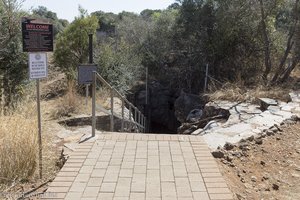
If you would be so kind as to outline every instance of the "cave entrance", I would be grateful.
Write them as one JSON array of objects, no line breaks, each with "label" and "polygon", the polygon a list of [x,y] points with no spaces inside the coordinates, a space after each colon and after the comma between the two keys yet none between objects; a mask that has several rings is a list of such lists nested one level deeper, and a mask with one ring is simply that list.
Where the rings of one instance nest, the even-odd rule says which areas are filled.
[{"label": "cave entrance", "polygon": [[170,128],[165,126],[165,125],[155,122],[151,121],[153,122],[150,122],[149,131],[149,133],[160,133],[173,134],[177,134],[177,128],[180,126],[176,127],[172,128],[174,129],[170,129]]},{"label": "cave entrance", "polygon": [[[181,124],[177,119],[175,115],[175,109],[174,105],[176,100],[178,97],[178,93],[163,85],[158,82],[154,81],[149,84],[148,94],[146,92],[146,88],[144,84],[137,85],[128,93],[127,97],[137,108],[143,112],[147,119],[147,129],[146,127],[148,133],[162,133],[177,134],[177,129]],[[148,104],[146,106],[146,96],[148,96],[147,100]]]}]

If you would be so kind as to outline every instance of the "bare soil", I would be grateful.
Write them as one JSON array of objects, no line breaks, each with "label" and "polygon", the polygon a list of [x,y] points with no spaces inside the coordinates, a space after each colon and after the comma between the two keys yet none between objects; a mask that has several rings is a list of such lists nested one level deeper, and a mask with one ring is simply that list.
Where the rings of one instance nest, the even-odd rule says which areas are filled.
[{"label": "bare soil", "polygon": [[291,125],[284,125],[281,130],[273,135],[267,136],[261,140],[263,144],[259,144],[255,141],[248,141],[243,145],[242,150],[239,145],[226,152],[224,158],[218,160],[220,168],[231,190],[234,194],[236,199],[249,199],[254,200],[258,199],[283,200],[300,200],[300,123],[298,123]]}]

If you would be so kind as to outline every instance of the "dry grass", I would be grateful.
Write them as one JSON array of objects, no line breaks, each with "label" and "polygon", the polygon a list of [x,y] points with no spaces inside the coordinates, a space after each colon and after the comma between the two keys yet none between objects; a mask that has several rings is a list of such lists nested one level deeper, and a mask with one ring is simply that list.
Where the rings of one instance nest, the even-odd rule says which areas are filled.
[{"label": "dry grass", "polygon": [[106,109],[110,109],[110,102],[111,104],[110,99],[111,95],[109,89],[103,88],[99,88],[101,89],[97,90],[96,95],[96,104],[98,104],[105,108]]},{"label": "dry grass", "polygon": [[19,181],[26,180],[34,175],[36,169],[37,163],[37,124],[36,120],[32,118],[33,108],[32,104],[26,108],[20,109],[6,116],[0,116],[1,123],[0,126],[0,183],[10,183],[15,181]]},{"label": "dry grass", "polygon": [[69,82],[68,87],[67,93],[63,96],[58,99],[58,102],[54,110],[53,108],[51,111],[50,117],[53,119],[58,119],[62,117],[70,116],[70,114],[75,113],[77,112],[81,104],[79,95],[77,94],[76,89],[74,82]]},{"label": "dry grass", "polygon": [[247,88],[242,85],[244,84],[237,84],[227,83],[222,86],[222,88],[216,90],[216,91],[206,94],[208,97],[210,101],[219,100],[237,101],[238,102],[246,101],[254,103],[257,103],[257,99],[263,97],[267,98],[271,98],[287,102],[290,100],[289,94],[289,89],[284,88],[280,87],[270,87],[258,86],[254,88],[250,89]]}]

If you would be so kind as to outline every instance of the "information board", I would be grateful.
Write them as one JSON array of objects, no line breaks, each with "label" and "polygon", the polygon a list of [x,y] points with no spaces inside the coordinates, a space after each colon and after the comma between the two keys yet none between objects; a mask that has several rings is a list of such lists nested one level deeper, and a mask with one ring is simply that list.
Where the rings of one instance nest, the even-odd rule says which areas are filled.
[{"label": "information board", "polygon": [[22,29],[23,47],[23,51],[26,52],[52,52],[53,50],[53,26],[52,24],[48,24],[32,23],[25,20],[25,21],[22,22]]},{"label": "information board", "polygon": [[78,66],[78,83],[81,84],[91,84],[93,80],[93,71],[97,71],[97,65],[93,65],[91,64],[89,65],[82,65]]},{"label": "information board", "polygon": [[29,53],[29,78],[31,79],[35,79],[46,78],[48,74],[47,63],[47,57],[46,53]]}]

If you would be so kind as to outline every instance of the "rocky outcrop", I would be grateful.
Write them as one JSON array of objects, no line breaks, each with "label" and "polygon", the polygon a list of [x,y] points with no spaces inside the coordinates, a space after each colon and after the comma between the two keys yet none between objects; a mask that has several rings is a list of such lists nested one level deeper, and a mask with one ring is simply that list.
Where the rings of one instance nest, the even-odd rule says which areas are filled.
[{"label": "rocky outcrop", "polygon": [[[192,133],[202,134],[204,139],[212,149],[216,149],[218,146],[222,146],[228,142],[235,144],[242,139],[255,137],[254,142],[257,144],[262,144],[262,140],[259,137],[270,136],[280,132],[280,126],[285,123],[295,123],[300,117],[300,92],[292,92],[290,95],[292,101],[288,103],[265,98],[260,98],[260,105],[256,105],[249,103],[238,103],[223,101],[217,101],[213,103],[216,104],[221,108],[229,110],[230,116],[226,122],[216,122],[214,126],[209,127],[205,129],[197,129]],[[256,136],[259,136],[257,139]]]},{"label": "rocky outcrop", "polygon": [[187,121],[196,121],[202,116],[201,111],[203,109],[206,102],[205,102],[204,98],[197,95],[190,94],[186,93],[183,91],[182,90],[180,95],[176,100],[174,105],[175,107],[175,115],[179,122],[183,123]]},{"label": "rocky outcrop", "polygon": [[190,112],[187,118],[187,122],[182,124],[178,129],[178,133],[181,134],[190,134],[199,129],[202,129],[198,134],[202,131],[211,126],[210,122],[214,120],[224,120],[226,121],[229,117],[230,115],[229,110],[221,108],[221,107],[216,104],[212,102],[207,103],[203,109],[203,110],[199,109],[195,109]]}]

